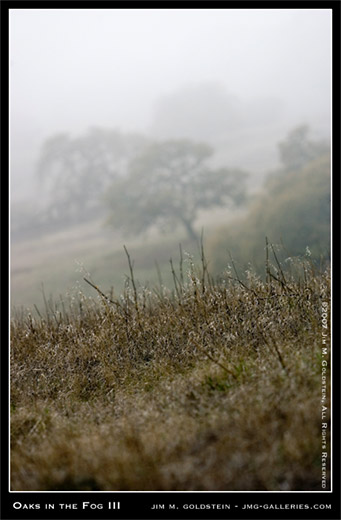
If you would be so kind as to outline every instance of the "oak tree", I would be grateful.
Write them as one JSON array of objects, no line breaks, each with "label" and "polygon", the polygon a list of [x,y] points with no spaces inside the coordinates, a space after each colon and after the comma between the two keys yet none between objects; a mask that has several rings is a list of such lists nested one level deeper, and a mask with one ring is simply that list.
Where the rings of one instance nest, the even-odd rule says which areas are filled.
[{"label": "oak tree", "polygon": [[245,198],[245,185],[246,173],[238,169],[214,168],[208,162],[213,153],[212,148],[206,144],[198,143],[183,139],[154,143],[142,151],[129,165],[127,175],[114,182],[106,196],[106,200],[110,213],[108,222],[116,228],[121,229],[127,233],[138,234],[156,225],[163,229],[182,224],[191,240],[197,238],[194,225],[199,210],[234,204],[241,204]]}]

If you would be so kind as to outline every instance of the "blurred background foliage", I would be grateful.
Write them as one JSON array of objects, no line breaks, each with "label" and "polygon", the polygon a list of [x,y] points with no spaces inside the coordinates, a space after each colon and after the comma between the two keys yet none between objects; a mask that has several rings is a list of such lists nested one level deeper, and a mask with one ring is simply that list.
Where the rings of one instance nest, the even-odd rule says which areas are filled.
[{"label": "blurred background foliage", "polygon": [[293,129],[278,145],[280,166],[264,174],[264,180],[258,189],[251,189],[249,172],[229,164],[217,164],[213,145],[184,138],[159,141],[141,134],[125,134],[113,129],[95,128],[80,136],[56,135],[47,140],[42,149],[36,172],[45,206],[21,206],[12,208],[11,238],[12,244],[12,300],[14,304],[30,304],[37,300],[38,289],[47,279],[47,290],[53,294],[75,286],[79,279],[80,265],[84,265],[107,288],[124,286],[126,262],[122,244],[127,245],[137,259],[136,275],[141,283],[160,283],[160,270],[164,273],[162,283],[172,283],[169,262],[170,257],[178,258],[179,244],[195,258],[200,256],[199,237],[204,229],[205,248],[211,273],[218,276],[227,268],[231,254],[241,273],[251,265],[260,275],[265,273],[265,236],[275,247],[280,261],[308,252],[313,262],[329,262],[331,191],[330,151],[328,141],[310,139],[310,129],[303,125]]},{"label": "blurred background foliage", "polygon": [[300,127],[290,134],[285,142],[279,144],[283,167],[269,174],[260,193],[255,196],[250,204],[248,214],[243,218],[221,227],[210,240],[209,249],[213,262],[215,271],[220,271],[227,265],[227,248],[244,271],[249,262],[259,271],[264,270],[265,260],[265,236],[273,243],[282,245],[278,254],[281,260],[293,256],[304,255],[307,247],[313,260],[329,261],[330,255],[330,222],[331,200],[330,155],[327,143],[320,142],[314,143],[307,140],[307,127]]},{"label": "blurred background foliage", "polygon": [[213,153],[212,148],[206,144],[198,143],[183,139],[155,143],[146,148],[142,154],[137,156],[129,165],[127,175],[118,182],[114,182],[106,195],[105,201],[110,215],[108,221],[112,226],[121,229],[127,233],[137,235],[147,230],[156,224],[164,232],[181,223],[189,239],[196,240],[198,236],[194,228],[194,224],[200,210],[232,205],[240,205],[245,201],[246,191],[245,181],[247,174],[239,169],[218,168],[212,169],[207,162]]},{"label": "blurred background foliage", "polygon": [[276,172],[269,176],[261,194],[254,198],[246,217],[220,228],[211,238],[209,244],[209,249],[215,272],[223,270],[226,266],[228,259],[228,249],[236,260],[244,271],[249,263],[258,271],[265,272],[265,237],[267,236],[272,243],[280,246],[278,256],[282,261],[289,257],[304,255],[308,246],[312,259],[328,261],[330,256],[330,159],[329,154],[323,154],[297,170],[293,170]]}]

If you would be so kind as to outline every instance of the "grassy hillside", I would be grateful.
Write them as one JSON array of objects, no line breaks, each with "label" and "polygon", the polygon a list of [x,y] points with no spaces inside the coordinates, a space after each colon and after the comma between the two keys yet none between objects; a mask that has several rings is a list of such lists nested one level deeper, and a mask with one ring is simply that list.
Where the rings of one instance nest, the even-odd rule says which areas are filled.
[{"label": "grassy hillside", "polygon": [[312,258],[319,261],[321,257],[328,262],[330,258],[330,201],[331,197],[330,174],[330,156],[326,153],[297,170],[287,171],[278,171],[270,176],[264,186],[263,193],[256,195],[250,207],[248,214],[230,224],[223,226],[214,234],[210,237],[209,250],[214,260],[215,271],[221,271],[225,266],[228,248],[236,261],[246,268],[245,261],[250,261],[259,272],[264,271],[264,237],[268,236],[271,240],[284,245],[278,253],[280,259],[304,254],[307,246],[311,252]]},{"label": "grassy hillside", "polygon": [[[170,258],[177,259],[179,255],[179,244],[198,259],[199,248],[197,243],[189,240],[181,228],[165,234],[157,230],[152,230],[146,235],[135,237],[124,237],[115,230],[104,226],[103,221],[99,219],[85,223],[42,233],[37,231],[26,238],[12,239],[11,248],[11,307],[22,307],[33,309],[36,304],[40,309],[43,305],[42,283],[47,297],[58,299],[60,295],[73,294],[79,290],[88,295],[92,294],[83,279],[84,273],[90,272],[96,282],[107,289],[113,287],[118,295],[123,290],[127,272],[126,256],[122,244],[126,244],[135,261],[134,269],[138,280],[145,285],[148,283],[152,286],[158,283],[159,279],[157,265],[162,274],[162,280],[165,285],[172,287],[173,283],[169,263]],[[205,236],[210,236],[216,228],[218,222],[229,220],[244,211],[240,208],[238,212],[224,208],[215,210],[203,211],[196,222],[196,230],[200,235],[200,229],[205,228]]]},{"label": "grassy hillside", "polygon": [[46,303],[45,311],[39,318],[23,312],[13,313],[11,327],[11,490],[321,490],[321,301],[329,301],[329,272],[316,272],[311,262],[297,262],[293,267],[292,276],[278,269],[269,271],[266,284],[249,270],[245,282],[237,281],[235,273],[226,272],[224,279],[215,284],[209,275],[204,255],[200,269],[195,268],[190,257],[186,256],[171,274],[175,290],[169,291],[162,284],[154,290],[137,286],[131,264],[127,266],[129,282],[121,296],[117,297],[89,285],[93,298],[79,293],[77,298]]},{"label": "grassy hillside", "polygon": [[83,280],[83,275],[89,271],[99,285],[109,288],[113,286],[118,293],[123,290],[127,268],[126,257],[122,246],[125,242],[136,261],[136,274],[143,283],[157,283],[158,278],[155,260],[163,270],[167,282],[171,282],[168,272],[169,260],[171,256],[178,258],[179,252],[179,241],[187,248],[188,243],[183,235],[176,233],[164,237],[159,235],[132,239],[126,239],[113,231],[104,227],[102,222],[97,220],[81,225],[71,226],[67,229],[37,235],[26,240],[13,241],[11,245],[11,302],[14,307],[22,306],[32,308],[36,304],[40,309],[43,305],[42,284],[47,297],[58,299],[60,295],[73,294],[80,289],[87,294],[91,294]]}]

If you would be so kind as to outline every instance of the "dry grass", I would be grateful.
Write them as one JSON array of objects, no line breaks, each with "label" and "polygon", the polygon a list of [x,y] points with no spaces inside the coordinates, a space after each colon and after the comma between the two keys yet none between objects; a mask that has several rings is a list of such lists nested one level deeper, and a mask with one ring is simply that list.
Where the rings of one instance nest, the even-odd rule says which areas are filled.
[{"label": "dry grass", "polygon": [[239,275],[227,272],[224,279],[214,283],[208,274],[204,255],[200,270],[196,269],[189,258],[182,259],[174,274],[174,290],[137,288],[131,263],[130,278],[124,293],[116,300],[113,295],[102,296],[98,290],[93,299],[80,294],[70,301],[48,302],[40,318],[18,312],[12,316],[11,331],[11,490],[321,490],[321,286],[329,294],[329,272],[317,273],[311,263],[302,260],[297,266],[295,274],[284,273],[279,265],[269,266],[266,284],[250,271],[244,281],[234,279]]}]

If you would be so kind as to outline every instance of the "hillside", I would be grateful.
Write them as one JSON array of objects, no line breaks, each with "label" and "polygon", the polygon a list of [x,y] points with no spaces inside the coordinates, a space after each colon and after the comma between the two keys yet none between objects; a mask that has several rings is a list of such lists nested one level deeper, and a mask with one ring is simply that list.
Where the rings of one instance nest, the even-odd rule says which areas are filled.
[{"label": "hillside", "polygon": [[305,254],[307,246],[314,260],[322,261],[326,264],[330,262],[331,202],[331,167],[329,154],[323,154],[296,169],[279,170],[269,175],[262,191],[253,198],[247,214],[235,220],[232,224],[228,223],[213,232],[209,238],[209,252],[213,260],[215,270],[219,272],[225,268],[228,249],[238,264],[246,269],[247,265],[245,261],[249,262],[260,272],[264,273],[264,237],[268,236],[274,242],[278,257],[284,262],[287,258]]},{"label": "hillside", "polygon": [[[119,298],[89,284],[93,297],[80,294],[75,298],[48,301],[39,318],[19,311],[11,318],[11,490],[28,490],[321,490],[321,361],[329,358],[321,352],[322,303],[329,302],[329,272],[317,272],[309,260],[292,260],[292,275],[269,267],[266,284],[249,270],[245,281],[239,281],[234,273],[225,272],[225,279],[215,283],[208,274],[204,254],[200,270],[185,256],[173,270],[174,290],[170,291],[161,285],[154,290],[138,288],[129,255],[129,283]],[[326,407],[330,401],[327,387]]]}]

